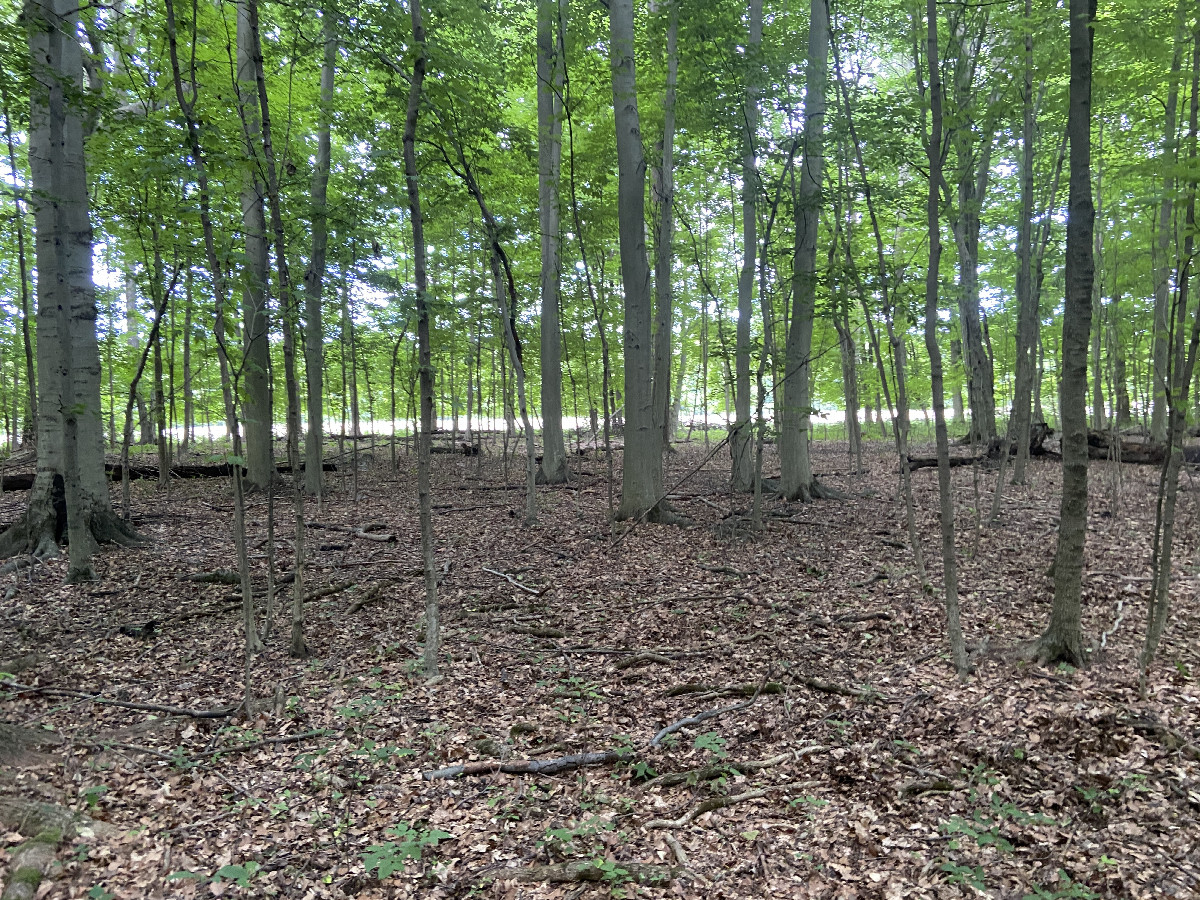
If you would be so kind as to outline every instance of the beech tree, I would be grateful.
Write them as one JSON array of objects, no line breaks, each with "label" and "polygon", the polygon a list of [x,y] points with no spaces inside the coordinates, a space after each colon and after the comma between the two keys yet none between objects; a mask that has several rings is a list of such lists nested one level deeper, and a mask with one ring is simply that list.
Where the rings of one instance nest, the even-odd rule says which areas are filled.
[{"label": "beech tree", "polygon": [[27,6],[25,19],[31,64],[30,137],[31,202],[34,210],[37,281],[38,449],[37,472],[26,516],[0,538],[0,552],[9,555],[25,548],[37,555],[55,555],[59,538],[57,501],[65,503],[70,554],[68,581],[93,579],[92,557],[98,541],[136,542],[136,535],[113,512],[104,465],[100,389],[101,366],[96,331],[96,300],[92,266],[92,230],[88,209],[88,186],[84,160],[84,103],[82,50],[78,40],[78,6],[68,0],[40,0]]}]

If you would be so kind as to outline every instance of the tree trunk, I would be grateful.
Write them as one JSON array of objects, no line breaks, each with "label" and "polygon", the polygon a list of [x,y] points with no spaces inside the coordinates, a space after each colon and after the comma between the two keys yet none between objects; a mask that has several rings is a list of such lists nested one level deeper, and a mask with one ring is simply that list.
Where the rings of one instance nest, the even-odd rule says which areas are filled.
[{"label": "tree trunk", "polygon": [[[195,114],[194,106],[198,91],[194,80],[190,85],[190,100],[185,92],[179,60],[173,0],[164,0],[168,45],[176,98],[185,122],[188,147],[192,157],[198,189],[198,202],[206,255],[212,279],[214,302],[214,336],[217,349],[221,389],[227,428],[231,439],[233,460],[238,459],[242,453],[241,428],[237,409],[226,337],[225,311],[228,305],[229,291],[224,270],[217,250],[211,212],[211,199],[207,171],[206,155],[200,140],[200,124]],[[250,692],[250,661],[253,654],[263,647],[256,628],[245,529],[245,505],[241,465],[233,464],[234,501],[233,531],[242,591],[243,628],[245,637],[244,674],[248,699]],[[193,31],[193,48],[197,36]]]},{"label": "tree trunk", "polygon": [[193,388],[193,376],[191,356],[193,305],[194,301],[194,290],[192,270],[189,264],[185,277],[185,295],[186,299],[182,357],[183,375],[184,413],[183,432],[180,450],[185,451],[189,449],[194,439],[194,428],[195,418]]},{"label": "tree trunk", "polygon": [[[37,430],[37,386],[30,324],[31,320],[30,285],[25,237],[26,233],[25,210],[19,193],[13,192],[13,199],[16,234],[22,344],[24,352],[25,382],[28,410],[22,437],[22,444],[27,447],[35,445]],[[16,184],[19,178],[6,78],[0,82],[0,99],[2,99],[8,160],[12,183]],[[10,428],[10,444],[13,444],[18,425],[15,412]],[[16,393],[14,389],[14,410],[16,410]]]},{"label": "tree trunk", "polygon": [[537,0],[537,77],[539,212],[541,239],[540,299],[541,397],[543,457],[539,475],[542,482],[557,484],[569,479],[563,430],[561,358],[561,283],[560,182],[562,143],[562,92],[565,74],[562,47],[562,20],[566,7],[557,0]]},{"label": "tree trunk", "polygon": [[99,351],[95,328],[96,302],[92,271],[92,238],[84,157],[82,114],[78,107],[83,69],[81,49],[77,39],[78,6],[67,0],[36,0],[27,7],[26,20],[32,66],[29,147],[37,268],[38,458],[36,475],[27,515],[0,539],[0,553],[7,555],[26,549],[42,555],[57,553],[58,517],[55,507],[56,480],[60,499],[65,495],[70,554],[68,581],[92,578],[91,556],[98,540],[134,541],[136,537],[113,513],[104,465]]},{"label": "tree trunk", "polygon": [[305,367],[307,379],[306,409],[307,425],[305,444],[305,489],[308,494],[321,497],[323,485],[323,449],[324,445],[323,388],[324,327],[322,306],[328,239],[327,201],[331,151],[331,131],[337,58],[337,10],[335,2],[328,0],[322,12],[322,26],[324,53],[320,85],[320,111],[317,136],[317,148],[311,190],[312,237],[309,264],[304,276],[305,298]]},{"label": "tree trunk", "polygon": [[678,73],[679,0],[668,0],[668,16],[666,58],[667,69],[663,108],[664,119],[661,150],[661,164],[654,168],[651,189],[654,202],[655,260],[654,280],[655,294],[655,326],[653,350],[653,406],[656,424],[661,433],[662,447],[668,450],[673,438],[670,423],[671,378],[674,290],[672,278],[674,218],[674,156],[676,88]]},{"label": "tree trunk", "polygon": [[1016,442],[1016,455],[1012,480],[1016,484],[1024,484],[1026,467],[1028,462],[1032,414],[1031,406],[1039,316],[1032,285],[1032,232],[1034,168],[1033,43],[1032,0],[1024,0],[1024,64],[1022,98],[1023,117],[1020,196],[1021,200],[1021,213],[1018,225],[1018,269],[1016,279],[1018,305],[1014,397],[1008,433],[1011,440]]},{"label": "tree trunk", "polygon": [[618,220],[622,280],[624,289],[624,319],[625,439],[621,502],[616,517],[620,519],[658,515],[662,477],[661,432],[656,430],[652,399],[650,269],[646,251],[644,199],[646,176],[637,99],[632,0],[612,0],[610,7],[610,44],[618,174]]},{"label": "tree trunk", "polygon": [[743,260],[738,282],[738,318],[736,326],[736,346],[735,419],[731,439],[732,463],[731,490],[742,492],[751,490],[753,479],[753,459],[751,453],[751,329],[757,257],[756,204],[759,177],[756,162],[756,137],[759,118],[759,68],[758,55],[761,45],[763,25],[763,0],[749,0],[748,25],[749,29],[745,55],[752,62],[747,68],[742,131],[741,210]]},{"label": "tree trunk", "polygon": [[262,146],[260,116],[257,106],[249,20],[249,0],[237,0],[237,93],[249,163],[244,170],[241,196],[242,224],[245,247],[242,296],[244,361],[245,430],[247,482],[261,489],[274,474],[273,456],[272,413],[268,381],[270,363],[269,352],[267,292],[268,282],[268,249],[264,208],[264,187],[257,175]]},{"label": "tree trunk", "polygon": [[1151,438],[1156,444],[1165,441],[1167,416],[1166,394],[1169,375],[1169,363],[1171,284],[1171,249],[1174,237],[1172,222],[1176,181],[1175,174],[1177,137],[1176,133],[1183,51],[1186,45],[1185,16],[1185,0],[1180,0],[1177,9],[1174,47],[1165,112],[1161,170],[1163,174],[1163,189],[1156,228],[1152,381]]},{"label": "tree trunk", "polygon": [[1066,292],[1062,335],[1060,404],[1062,428],[1063,482],[1058,541],[1054,570],[1054,599],[1049,626],[1039,641],[1036,654],[1044,662],[1064,661],[1077,666],[1084,662],[1080,617],[1083,559],[1087,522],[1088,469],[1086,406],[1088,341],[1090,332],[1094,264],[1092,247],[1094,219],[1090,174],[1091,126],[1092,26],[1097,0],[1070,0],[1070,73],[1068,123],[1070,151],[1066,265]]},{"label": "tree trunk", "polygon": [[410,3],[413,48],[415,55],[406,112],[403,145],[406,186],[413,242],[416,294],[420,389],[421,423],[418,441],[418,497],[426,606],[425,639],[423,662],[426,676],[436,675],[439,650],[439,615],[432,520],[432,505],[430,479],[430,446],[433,423],[433,389],[426,253],[415,146],[422,87],[426,69],[425,33],[420,0]]},{"label": "tree trunk", "polygon": [[942,541],[943,578],[949,642],[956,671],[964,677],[969,668],[960,620],[953,498],[950,478],[949,445],[946,422],[942,358],[937,332],[939,316],[938,299],[940,257],[942,252],[939,212],[939,196],[943,180],[942,141],[943,120],[941,79],[938,58],[937,0],[927,0],[927,60],[929,73],[930,116],[931,128],[926,149],[929,171],[927,218],[929,258],[926,276],[924,337],[930,362],[931,398],[934,413],[938,468],[940,530]]},{"label": "tree trunk", "polygon": [[807,501],[812,499],[813,479],[809,447],[811,353],[817,279],[816,263],[824,163],[823,141],[825,121],[829,39],[828,0],[811,0],[804,113],[804,140],[799,189],[795,207],[796,224],[792,286],[793,307],[786,343],[782,399],[783,403],[779,451],[781,467],[780,489],[785,499]]}]

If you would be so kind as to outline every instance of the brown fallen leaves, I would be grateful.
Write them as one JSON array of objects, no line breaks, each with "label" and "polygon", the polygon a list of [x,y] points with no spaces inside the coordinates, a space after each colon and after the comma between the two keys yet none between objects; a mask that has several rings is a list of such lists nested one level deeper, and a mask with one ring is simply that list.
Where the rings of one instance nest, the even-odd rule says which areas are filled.
[{"label": "brown fallen leaves", "polygon": [[[422,606],[412,479],[377,468],[354,502],[334,489],[319,519],[331,531],[396,538],[319,545],[307,567],[309,661],[287,658],[282,618],[251,670],[256,702],[232,720],[175,717],[176,710],[219,710],[242,702],[241,637],[227,586],[179,577],[232,567],[224,482],[177,483],[168,504],[147,481],[133,485],[148,548],[103,552],[98,585],[64,587],[60,563],[14,573],[15,593],[0,606],[0,659],[35,659],[18,680],[38,691],[6,692],[0,720],[57,736],[53,753],[33,752],[0,772],[0,796],[58,803],[114,825],[114,832],[59,844],[60,871],[38,896],[113,898],[235,896],[316,898],[665,896],[764,897],[1155,897],[1200,893],[1200,693],[1197,689],[1196,492],[1181,493],[1174,614],[1146,704],[1136,701],[1133,661],[1143,628],[1153,469],[1126,467],[1114,510],[1108,465],[1096,462],[1085,588],[1085,634],[1098,646],[1086,671],[1033,670],[1009,652],[1041,630],[1048,613],[1058,474],[1054,463],[1034,463],[1032,487],[1006,487],[1002,528],[975,532],[973,473],[957,468],[963,618],[978,670],[958,683],[945,656],[940,601],[923,593],[911,568],[890,456],[880,447],[868,476],[825,479],[851,499],[804,505],[768,503],[767,530],[754,535],[728,515],[725,459],[709,462],[674,501],[696,528],[643,525],[612,549],[601,483],[593,477],[539,494],[540,524],[522,530],[494,489],[503,486],[500,461],[439,456],[436,489],[455,500],[436,517],[445,645],[439,681],[417,677]],[[937,537],[935,473],[915,475],[922,534],[931,549]],[[681,728],[647,749],[663,728],[731,698],[728,713]],[[613,755],[556,773],[531,763],[592,753]],[[292,570],[289,516],[276,523],[279,571]],[[844,447],[817,445],[817,468],[843,469]],[[266,501],[251,498],[251,544],[265,536]],[[672,482],[703,458],[698,447],[671,458]],[[17,516],[24,495],[3,495],[0,518]],[[424,781],[420,773],[461,766],[465,777]],[[255,585],[265,584],[265,552],[254,550]],[[0,823],[9,851],[24,840],[10,823]],[[7,880],[12,856],[0,851],[0,874]],[[769,683],[749,705],[735,699]]]}]

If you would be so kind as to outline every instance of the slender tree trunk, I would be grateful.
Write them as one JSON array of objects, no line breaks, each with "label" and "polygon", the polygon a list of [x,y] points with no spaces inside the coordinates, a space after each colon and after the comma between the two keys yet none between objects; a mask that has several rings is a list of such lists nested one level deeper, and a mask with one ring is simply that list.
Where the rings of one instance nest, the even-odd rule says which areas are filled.
[{"label": "slender tree trunk", "polygon": [[426,606],[426,630],[423,662],[426,676],[436,676],[439,651],[439,614],[435,563],[430,478],[430,446],[433,423],[433,377],[431,356],[426,247],[420,198],[415,143],[422,88],[426,70],[425,31],[420,1],[410,3],[412,27],[412,43],[415,55],[406,112],[403,146],[408,205],[413,238],[414,276],[416,287],[421,419],[418,447],[418,495]]},{"label": "slender tree trunk", "polygon": [[1020,195],[1021,199],[1021,213],[1018,225],[1018,268],[1016,282],[1018,305],[1014,397],[1008,435],[1016,443],[1016,455],[1012,480],[1016,484],[1024,484],[1030,452],[1031,407],[1039,317],[1032,284],[1032,230],[1034,174],[1033,39],[1032,0],[1024,0],[1024,61],[1022,95],[1023,116]]},{"label": "slender tree trunk", "polygon": [[269,263],[266,221],[264,211],[264,187],[258,175],[262,149],[261,126],[255,91],[253,52],[249,23],[249,0],[237,0],[237,92],[249,163],[244,170],[241,196],[242,224],[245,247],[242,290],[244,359],[243,372],[245,403],[246,476],[249,483],[259,488],[265,487],[268,479],[274,476],[272,422],[268,382],[270,361],[269,356],[267,289]]},{"label": "slender tree trunk", "polygon": [[742,132],[741,211],[743,260],[738,283],[738,320],[736,326],[736,346],[735,421],[731,438],[732,464],[732,491],[746,492],[752,488],[753,474],[753,459],[751,453],[751,329],[757,257],[757,222],[756,205],[759,175],[756,160],[756,145],[759,116],[759,62],[757,58],[760,51],[763,26],[763,0],[749,0],[748,25],[749,31],[745,54],[751,62],[747,69]]},{"label": "slender tree trunk", "polygon": [[942,134],[943,129],[942,88],[938,57],[938,12],[936,0],[927,0],[927,58],[929,74],[930,115],[931,127],[927,149],[929,180],[927,202],[927,219],[929,259],[926,275],[924,337],[930,362],[931,398],[934,414],[938,466],[939,514],[942,543],[943,583],[947,616],[947,630],[955,669],[961,677],[970,670],[960,622],[957,560],[955,543],[954,508],[950,474],[949,445],[945,415],[945,399],[941,351],[938,339],[938,300],[940,255],[942,251],[939,210],[939,193],[943,185]]},{"label": "slender tree trunk", "polygon": [[811,0],[804,114],[804,140],[799,189],[795,209],[796,224],[792,286],[793,308],[786,343],[780,440],[781,492],[788,500],[811,501],[813,494],[813,477],[809,451],[811,354],[817,278],[816,263],[824,163],[824,135],[828,73],[829,29],[827,0]]},{"label": "slender tree trunk", "polygon": [[1098,431],[1105,429],[1107,424],[1102,367],[1102,342],[1104,329],[1103,282],[1105,271],[1103,260],[1104,207],[1103,202],[1103,120],[1101,119],[1097,136],[1099,142],[1095,184],[1095,216],[1102,222],[1101,227],[1093,229],[1093,255],[1094,275],[1092,285],[1091,351],[1090,355],[1091,375],[1090,381],[1092,400],[1091,427]]},{"label": "slender tree trunk", "polygon": [[[226,340],[225,310],[228,304],[229,291],[224,270],[217,251],[211,213],[211,199],[207,171],[206,155],[200,141],[200,125],[193,108],[199,91],[194,80],[185,91],[179,60],[173,0],[164,0],[168,45],[177,102],[185,120],[188,148],[191,154],[198,190],[198,202],[206,255],[212,279],[215,312],[214,329],[225,418],[232,445],[234,500],[233,531],[242,591],[242,606],[245,641],[244,672],[247,701],[251,695],[250,660],[263,646],[256,627],[245,528],[245,503],[241,465],[236,464],[242,453],[241,429],[235,398],[235,387]],[[196,24],[193,20],[193,48],[196,41]]]},{"label": "slender tree trunk", "polygon": [[564,80],[564,63],[562,51],[562,19],[567,10],[560,0],[539,0],[537,7],[537,74],[539,209],[541,236],[540,315],[542,441],[544,451],[539,480],[548,483],[563,483],[569,478],[562,422],[561,334],[560,314],[561,300],[561,206],[559,190],[562,146],[562,95]]},{"label": "slender tree trunk", "polygon": [[309,265],[304,275],[305,301],[305,370],[307,375],[305,461],[305,489],[308,494],[321,498],[323,483],[323,448],[324,444],[323,383],[324,330],[322,304],[328,241],[327,202],[331,152],[331,131],[337,58],[337,7],[334,0],[329,0],[322,10],[322,28],[324,51],[320,85],[320,110],[317,135],[317,149],[311,189],[312,235]]},{"label": "slender tree trunk", "polygon": [[[1190,285],[1193,275],[1196,222],[1196,185],[1192,181],[1189,185],[1184,232],[1184,244],[1176,281],[1179,287],[1174,310],[1173,332],[1174,340],[1171,348],[1169,393],[1167,397],[1169,450],[1161,472],[1156,505],[1156,517],[1152,559],[1152,586],[1144,645],[1139,658],[1139,693],[1145,699],[1149,671],[1166,627],[1170,603],[1171,567],[1179,477],[1183,461],[1183,441],[1188,417],[1189,393],[1200,343],[1200,307],[1193,309],[1189,343],[1185,355],[1183,337],[1188,313]],[[1200,128],[1200,22],[1192,29],[1194,41],[1189,119],[1188,162],[1194,164],[1197,153],[1197,133]]]},{"label": "slender tree trunk", "polygon": [[186,299],[182,357],[183,377],[184,411],[183,434],[181,442],[181,452],[186,452],[191,446],[194,439],[194,429],[195,417],[193,387],[193,376],[191,354],[192,332],[192,322],[194,295],[192,267],[188,265],[185,276],[185,295]]},{"label": "slender tree trunk", "polygon": [[[14,215],[17,244],[17,254],[22,342],[23,343],[28,411],[21,442],[26,448],[36,444],[37,426],[37,385],[34,362],[34,354],[30,323],[31,319],[30,284],[26,246],[26,225],[24,204],[18,192],[13,192]],[[17,166],[7,82],[0,79],[0,98],[3,102],[6,141],[11,182],[14,186],[18,183],[19,173]],[[18,428],[15,412],[9,436],[15,435]]]},{"label": "slender tree trunk", "polygon": [[679,0],[667,0],[668,14],[666,58],[667,71],[663,107],[664,118],[661,151],[661,164],[654,168],[651,185],[654,204],[655,254],[654,286],[655,290],[655,328],[653,350],[653,407],[657,425],[662,435],[662,449],[669,449],[673,436],[670,427],[670,416],[674,289],[672,276],[674,221],[674,157],[676,89],[678,69]]},{"label": "slender tree trunk", "polygon": [[1185,27],[1185,0],[1179,0],[1176,12],[1175,38],[1164,121],[1164,133],[1161,168],[1163,175],[1163,190],[1156,227],[1152,384],[1151,439],[1161,443],[1167,438],[1167,399],[1170,335],[1171,251],[1174,235],[1172,223],[1176,179],[1175,174],[1177,137],[1176,133],[1183,52],[1187,42]]},{"label": "slender tree trunk", "polygon": [[1054,568],[1055,594],[1049,626],[1038,643],[1037,656],[1044,662],[1064,661],[1077,666],[1084,662],[1080,617],[1083,559],[1087,520],[1088,468],[1086,405],[1088,340],[1090,331],[1094,263],[1092,252],[1094,217],[1090,175],[1091,143],[1092,26],[1097,0],[1070,0],[1070,75],[1068,121],[1070,153],[1066,265],[1066,293],[1062,335],[1060,400],[1062,427],[1063,483],[1057,551]]},{"label": "slender tree trunk", "polygon": [[624,293],[624,347],[625,441],[621,504],[617,512],[618,519],[660,515],[659,497],[662,479],[661,432],[655,428],[652,391],[650,269],[646,251],[644,201],[646,174],[637,97],[632,0],[612,0],[609,11],[611,64],[618,168],[618,216],[621,270]]}]

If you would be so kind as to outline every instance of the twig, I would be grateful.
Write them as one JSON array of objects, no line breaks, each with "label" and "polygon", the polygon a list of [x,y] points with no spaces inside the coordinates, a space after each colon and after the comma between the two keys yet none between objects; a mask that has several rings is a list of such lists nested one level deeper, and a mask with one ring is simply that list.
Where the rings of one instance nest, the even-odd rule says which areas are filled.
[{"label": "twig", "polygon": [[195,710],[171,706],[121,701],[82,691],[63,688],[24,685],[9,681],[0,681],[0,687],[14,691],[77,697],[100,704],[115,706],[121,708],[195,718],[229,718],[239,709],[241,705],[208,710]]},{"label": "twig", "polygon": [[330,731],[323,729],[315,729],[298,734],[264,739],[246,744],[242,744],[206,751],[196,755],[191,759],[200,759],[224,754],[246,752],[269,746],[297,743],[316,737],[328,735]]},{"label": "twig", "polygon": [[508,574],[488,568],[482,567],[483,572],[502,578],[506,580],[511,584],[521,590],[534,596],[540,597],[549,590],[549,586],[540,590],[532,588],[522,583]]},{"label": "twig", "polygon": [[656,747],[668,736],[677,732],[683,728],[696,725],[715,717],[749,707],[756,701],[762,689],[767,683],[767,676],[764,677],[757,690],[749,699],[741,703],[712,709],[693,716],[682,719],[668,725],[659,731],[650,742],[649,747]]}]

